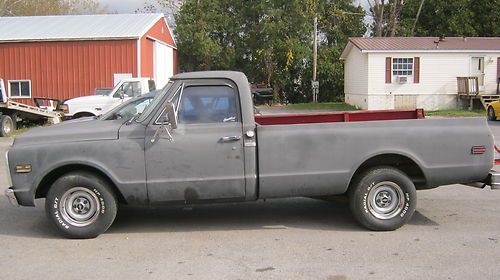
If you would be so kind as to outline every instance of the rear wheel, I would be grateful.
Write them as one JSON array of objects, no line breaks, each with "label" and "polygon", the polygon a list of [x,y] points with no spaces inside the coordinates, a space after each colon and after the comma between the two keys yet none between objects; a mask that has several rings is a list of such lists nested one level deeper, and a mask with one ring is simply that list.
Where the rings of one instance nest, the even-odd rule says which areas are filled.
[{"label": "rear wheel", "polygon": [[46,211],[49,218],[60,232],[68,238],[94,238],[107,230],[111,225],[115,218],[117,210],[117,199],[105,180],[100,177],[88,172],[73,172],[65,175],[56,180],[48,192],[46,199]]},{"label": "rear wheel", "polygon": [[10,137],[15,129],[14,123],[11,117],[7,115],[0,115],[0,136],[5,137]]},{"label": "rear wheel", "polygon": [[487,117],[489,121],[493,121],[497,119],[494,108],[490,106],[489,105],[487,113]]},{"label": "rear wheel", "polygon": [[380,231],[394,230],[404,225],[412,216],[416,208],[416,191],[413,183],[406,174],[395,168],[391,167],[377,167],[368,170],[359,175],[350,186],[349,195],[350,208],[356,220],[365,227],[372,230],[382,230]]}]

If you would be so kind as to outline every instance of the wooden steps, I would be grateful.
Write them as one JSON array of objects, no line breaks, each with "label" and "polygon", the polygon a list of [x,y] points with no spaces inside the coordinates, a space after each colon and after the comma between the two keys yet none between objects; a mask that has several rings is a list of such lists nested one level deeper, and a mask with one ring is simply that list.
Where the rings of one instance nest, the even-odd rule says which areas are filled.
[{"label": "wooden steps", "polygon": [[480,99],[481,102],[485,110],[486,110],[491,102],[500,100],[500,95],[479,95]]}]

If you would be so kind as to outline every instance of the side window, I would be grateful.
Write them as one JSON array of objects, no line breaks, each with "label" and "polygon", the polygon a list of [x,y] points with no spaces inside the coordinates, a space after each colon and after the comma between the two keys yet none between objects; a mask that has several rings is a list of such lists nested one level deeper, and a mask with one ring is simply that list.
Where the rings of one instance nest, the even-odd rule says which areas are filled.
[{"label": "side window", "polygon": [[126,82],[122,84],[122,85],[116,92],[114,95],[115,98],[119,98],[122,93],[125,97],[133,97],[137,96],[141,94],[141,83],[139,82]]},{"label": "side window", "polygon": [[239,121],[237,110],[235,90],[228,86],[189,86],[184,89],[178,111],[178,115],[179,123],[193,124],[198,123],[214,123],[235,122]]},{"label": "side window", "polygon": [[9,89],[10,89],[9,93],[11,98],[30,98],[31,96],[31,81],[27,80],[21,80],[17,81],[9,81]]}]

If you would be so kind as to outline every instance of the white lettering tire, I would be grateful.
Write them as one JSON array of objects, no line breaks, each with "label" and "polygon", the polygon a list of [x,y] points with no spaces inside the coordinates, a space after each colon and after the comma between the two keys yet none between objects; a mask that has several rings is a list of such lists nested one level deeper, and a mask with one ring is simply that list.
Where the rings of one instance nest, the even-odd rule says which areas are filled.
[{"label": "white lettering tire", "polygon": [[368,169],[354,179],[349,189],[349,194],[350,208],[353,215],[360,224],[369,229],[379,231],[388,231],[397,229],[404,225],[412,216],[416,208],[416,190],[414,184],[406,174],[395,168],[387,166]]},{"label": "white lettering tire", "polygon": [[79,171],[66,174],[56,180],[48,191],[45,204],[47,214],[49,218],[59,231],[65,236],[69,238],[77,238],[81,239],[94,238],[103,233],[110,227],[116,217],[117,209],[117,201],[114,194],[104,179],[89,172]]}]

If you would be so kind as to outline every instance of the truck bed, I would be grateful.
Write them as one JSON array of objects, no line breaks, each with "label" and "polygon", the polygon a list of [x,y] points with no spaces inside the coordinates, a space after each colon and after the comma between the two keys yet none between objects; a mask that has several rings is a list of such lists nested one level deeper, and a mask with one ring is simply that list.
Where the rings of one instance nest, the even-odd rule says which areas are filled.
[{"label": "truck bed", "polygon": [[[320,117],[300,116],[289,119],[282,116],[255,117],[267,125],[257,126],[259,179],[259,196],[263,198],[295,196],[310,196],[330,194],[341,194],[346,191],[351,178],[360,165],[380,155],[394,155],[403,157],[414,162],[423,173],[423,186],[430,187],[460,182],[462,183],[478,181],[485,178],[493,165],[493,138],[484,118],[439,119],[375,121],[335,122],[340,117],[335,114],[324,114]],[[486,152],[482,154],[470,154],[473,146],[485,147]],[[364,112],[359,115],[350,113],[349,117],[360,116],[366,119],[370,116]],[[287,125],[278,122],[288,123]]]},{"label": "truck bed", "polygon": [[255,115],[255,121],[260,125],[278,125],[295,124],[318,123],[343,122],[377,121],[386,120],[420,119],[425,118],[423,109],[417,109],[413,110],[385,110],[363,111],[339,112],[314,113],[304,114],[290,114],[268,115]]}]

